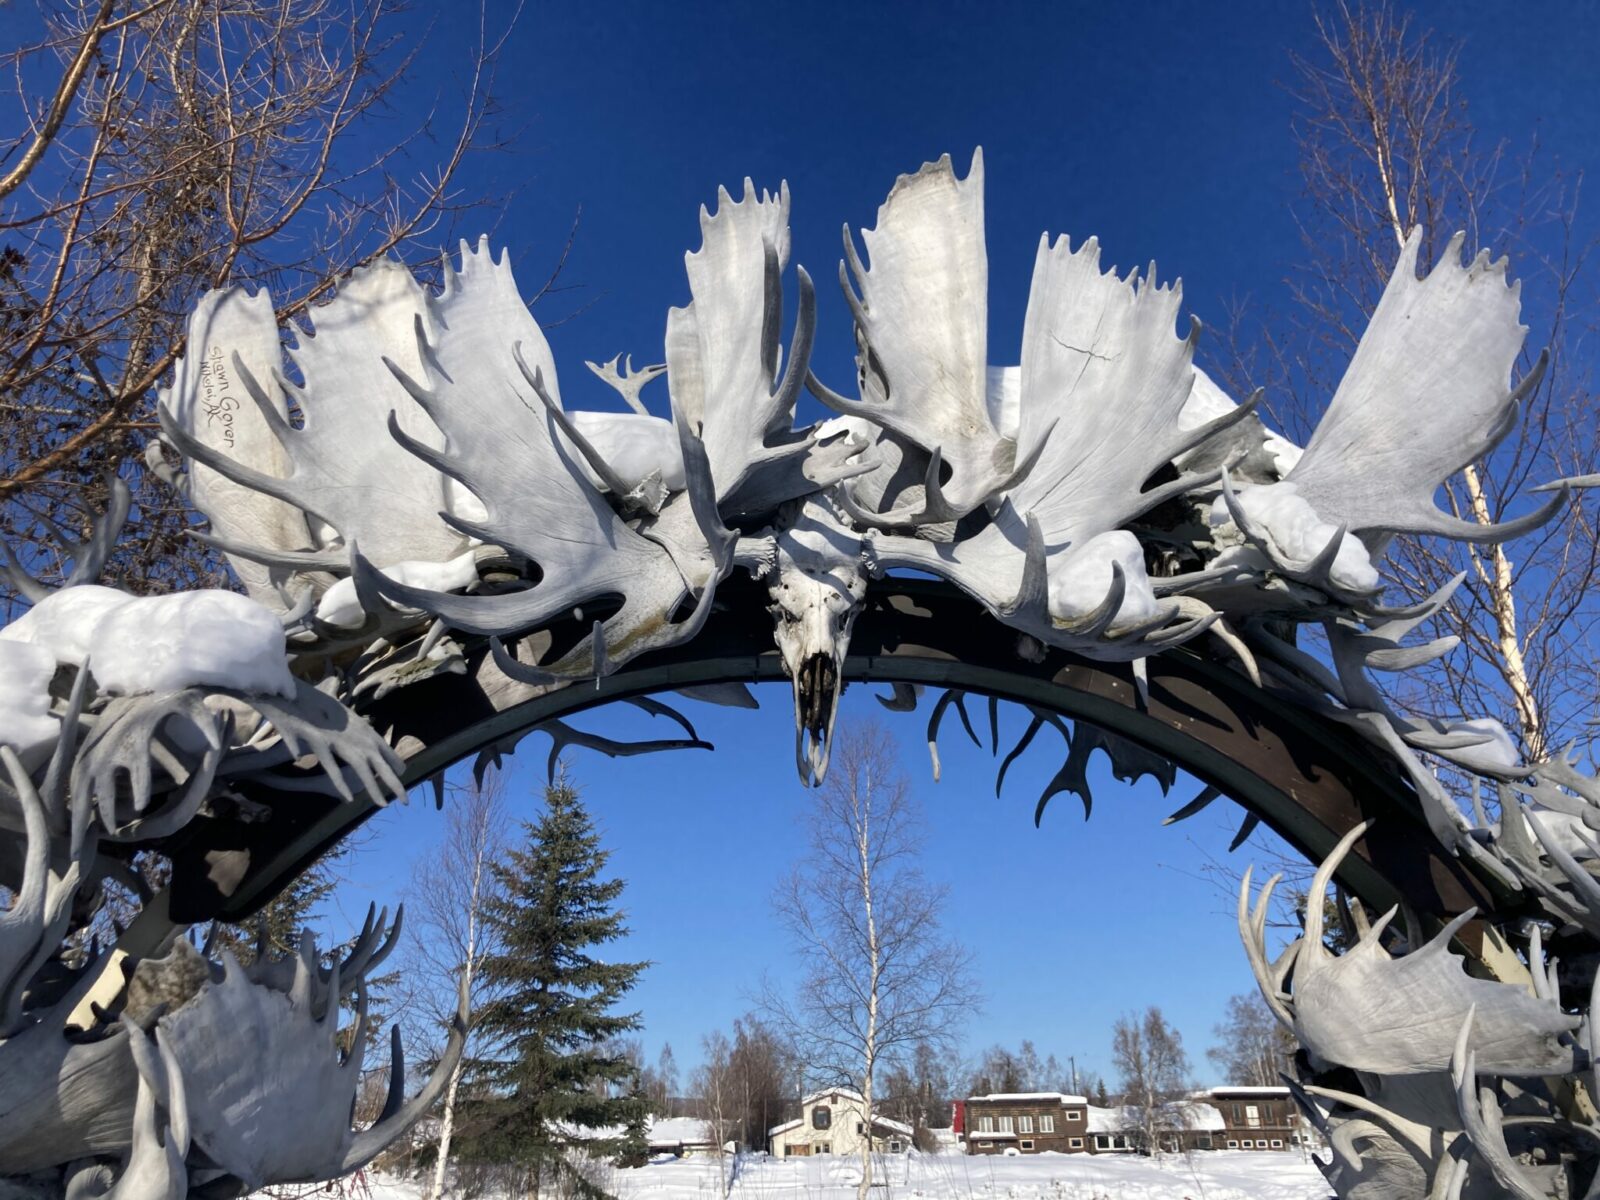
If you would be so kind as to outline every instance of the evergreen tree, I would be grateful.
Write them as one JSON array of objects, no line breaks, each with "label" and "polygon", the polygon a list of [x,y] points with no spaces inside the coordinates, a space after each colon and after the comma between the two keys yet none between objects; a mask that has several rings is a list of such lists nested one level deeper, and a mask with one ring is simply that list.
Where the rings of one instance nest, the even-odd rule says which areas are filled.
[{"label": "evergreen tree", "polygon": [[[227,948],[243,967],[253,963],[263,942],[269,955],[279,957],[291,955],[298,950],[302,933],[314,924],[317,911],[338,884],[327,858],[312,863],[256,914],[240,924],[215,923],[211,933],[211,944],[214,955]],[[333,946],[320,945],[325,958]]]},{"label": "evergreen tree", "polygon": [[622,1050],[621,1036],[641,1028],[639,1014],[613,1011],[649,963],[608,963],[593,951],[626,935],[623,914],[614,907],[625,881],[600,877],[609,857],[565,772],[545,791],[545,811],[536,822],[525,823],[526,845],[512,850],[493,868],[501,888],[484,909],[496,951],[484,957],[480,969],[493,997],[473,1017],[485,1050],[468,1065],[461,1115],[461,1159],[527,1169],[536,1198],[542,1181],[559,1182],[579,1196],[600,1197],[606,1194],[581,1174],[581,1156],[641,1162],[649,1103],[639,1090],[636,1067]]}]

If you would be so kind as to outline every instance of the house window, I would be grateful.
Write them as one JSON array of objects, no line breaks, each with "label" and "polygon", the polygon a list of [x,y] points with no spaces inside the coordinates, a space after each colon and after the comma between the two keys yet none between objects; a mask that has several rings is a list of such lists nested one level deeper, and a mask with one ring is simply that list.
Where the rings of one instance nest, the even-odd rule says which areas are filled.
[{"label": "house window", "polygon": [[[1044,1114],[1039,1117],[1039,1132],[1044,1133],[1053,1133],[1055,1129],[1053,1114]],[[1072,1120],[1071,1112],[1069,1112],[1067,1119]]]},{"label": "house window", "polygon": [[1014,1132],[1014,1127],[1013,1117],[1009,1115],[1002,1115],[999,1119],[999,1132]]},{"label": "house window", "polygon": [[1025,1134],[1033,1132],[1033,1117],[1029,1115],[1023,1115],[1018,1118],[1018,1132]]},{"label": "house window", "polygon": [[1238,1149],[1239,1145],[1238,1141],[1229,1139],[1227,1142],[1227,1149]]},{"label": "house window", "polygon": [[1199,1134],[1196,1138],[1196,1149],[1210,1150],[1214,1148],[1212,1139],[1209,1134]]},{"label": "house window", "polygon": [[812,1110],[812,1125],[814,1129],[821,1130],[829,1129],[831,1125],[831,1110],[824,1106],[818,1106]]},{"label": "house window", "polygon": [[1237,1103],[1231,1104],[1232,1114],[1232,1119],[1235,1124],[1241,1123],[1243,1119],[1242,1114],[1242,1106]]},{"label": "house window", "polygon": [[[1081,1121],[1084,1117],[1083,1110],[1075,1109],[1067,1109],[1065,1112],[1065,1119],[1069,1122]],[[1044,1120],[1049,1120],[1053,1122],[1053,1117],[1045,1117]]]},{"label": "house window", "polygon": [[1254,1105],[1247,1105],[1245,1110],[1246,1116],[1246,1124],[1252,1128],[1258,1128],[1261,1124],[1261,1118],[1258,1106]]},{"label": "house window", "polygon": [[1069,1149],[1082,1149],[1084,1145],[1084,1139],[1080,1137],[1073,1137],[1068,1139],[1068,1143]]},{"label": "house window", "polygon": [[903,1147],[901,1142],[897,1140],[891,1140],[888,1147],[890,1153],[898,1153],[902,1151]]},{"label": "house window", "polygon": [[980,1118],[979,1127],[979,1131],[985,1133],[993,1132],[994,1128],[994,1120],[992,1116],[985,1115]]},{"label": "house window", "polygon": [[827,1155],[831,1153],[831,1144],[824,1142],[817,1145],[816,1153],[823,1155]]},{"label": "house window", "polygon": [[1283,1142],[1279,1139],[1273,1139],[1271,1142],[1271,1148],[1276,1149],[1283,1149]]},{"label": "house window", "polygon": [[865,1127],[863,1121],[858,1121],[856,1124],[856,1132],[859,1137],[865,1133]]},{"label": "house window", "polygon": [[1023,1139],[1020,1143],[1020,1148],[1023,1150],[1032,1150],[1034,1147],[1034,1141],[1030,1139]]},{"label": "house window", "polygon": [[1094,1135],[1094,1142],[1096,1150],[1108,1150],[1112,1149],[1112,1138],[1106,1135]]},{"label": "house window", "polygon": [[980,1141],[979,1144],[980,1148],[993,1148],[993,1141]]}]

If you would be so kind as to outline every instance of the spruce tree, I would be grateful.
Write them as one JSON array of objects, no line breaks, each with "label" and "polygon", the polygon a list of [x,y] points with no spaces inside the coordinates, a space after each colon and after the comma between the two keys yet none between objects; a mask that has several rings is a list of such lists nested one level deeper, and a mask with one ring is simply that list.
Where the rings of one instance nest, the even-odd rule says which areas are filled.
[{"label": "spruce tree", "polygon": [[[263,938],[269,955],[280,957],[297,953],[302,932],[314,924],[317,912],[334,890],[337,883],[328,859],[321,859],[311,864],[255,915],[239,924],[216,923],[211,934],[212,951],[218,954],[224,949],[230,951],[241,965],[247,966],[254,962]],[[334,947],[321,945],[324,956]]]},{"label": "spruce tree", "polygon": [[541,1181],[560,1181],[577,1196],[606,1195],[577,1170],[580,1154],[626,1162],[641,1160],[649,1102],[639,1091],[636,1067],[621,1050],[619,1037],[641,1028],[640,1014],[613,1011],[649,963],[613,963],[596,956],[596,948],[626,936],[623,914],[614,907],[625,881],[600,878],[609,857],[565,771],[545,792],[545,810],[536,822],[524,823],[526,842],[493,867],[502,888],[484,911],[497,951],[483,958],[480,971],[493,997],[474,1014],[473,1026],[485,1050],[468,1065],[462,1109],[462,1158],[479,1163],[528,1168],[535,1197]]}]

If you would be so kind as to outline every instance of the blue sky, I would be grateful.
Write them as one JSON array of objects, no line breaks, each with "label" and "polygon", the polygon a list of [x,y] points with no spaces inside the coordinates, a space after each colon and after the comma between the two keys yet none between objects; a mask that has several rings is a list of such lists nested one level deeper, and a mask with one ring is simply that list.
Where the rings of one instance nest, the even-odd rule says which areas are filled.
[{"label": "blue sky", "polygon": [[[1183,776],[1166,799],[1150,781],[1131,788],[1110,778],[1103,755],[1094,759],[1094,817],[1086,823],[1077,797],[1057,795],[1035,830],[1034,803],[1065,754],[1058,735],[1045,731],[1013,766],[998,800],[983,700],[968,703],[983,749],[968,740],[953,709],[941,731],[941,781],[934,783],[924,738],[931,693],[917,715],[884,713],[872,696],[887,689],[854,685],[841,702],[842,723],[876,715],[900,741],[901,765],[923,810],[928,876],[950,887],[944,925],[971,948],[987,1001],[968,1027],[969,1049],[1032,1038],[1040,1052],[1108,1073],[1111,1025],[1126,1010],[1157,1003],[1183,1030],[1201,1076],[1211,1073],[1202,1053],[1228,996],[1253,986],[1233,925],[1231,895],[1208,865],[1222,860],[1242,812],[1220,801],[1195,818],[1163,829],[1161,819],[1193,797],[1200,785]],[[668,1040],[683,1065],[697,1059],[699,1038],[753,1006],[765,975],[780,983],[797,969],[770,903],[773,888],[801,854],[801,819],[808,797],[795,776],[789,688],[767,685],[757,690],[760,711],[727,710],[686,701],[677,705],[716,749],[610,760],[586,751],[571,752],[572,771],[613,855],[608,870],[628,881],[623,900],[632,934],[607,955],[654,961],[630,1001],[643,1011],[650,1054]],[[378,815],[338,869],[348,882],[340,891],[341,921],[358,923],[367,903],[402,899],[409,882],[402,864],[420,854],[445,823],[428,797]],[[524,818],[536,812],[550,741],[533,733],[510,768],[511,811]],[[623,738],[675,736],[666,722],[620,706],[574,719],[573,724]],[[1026,727],[1027,713],[1008,704],[1000,709],[1002,757]]]},{"label": "blue sky", "polygon": [[[1096,235],[1119,267],[1158,261],[1163,278],[1181,275],[1189,308],[1219,324],[1228,300],[1244,298],[1270,312],[1286,303],[1282,281],[1302,254],[1293,212],[1301,199],[1285,92],[1290,49],[1311,52],[1310,8],[1296,4],[582,4],[530,4],[504,56],[496,128],[512,145],[475,161],[462,179],[467,192],[513,192],[491,235],[511,250],[526,294],[544,279],[580,206],[582,219],[560,292],[537,310],[547,323],[583,306],[550,334],[569,404],[609,407],[615,400],[581,365],[631,351],[637,363],[659,361],[665,308],[688,300],[681,255],[698,244],[697,208],[749,175],[768,188],[787,178],[793,195],[793,257],[818,279],[821,321],[815,368],[842,389],[853,373],[847,313],[834,285],[841,223],[868,226],[895,176],[949,151],[962,168],[977,144],[986,154],[992,361],[1014,361],[1035,245],[1041,232]],[[1158,820],[1193,794],[1187,781],[1169,799],[1101,777],[1095,818],[1085,825],[1075,799],[1059,797],[1038,831],[1030,823],[1037,787],[1057,766],[1041,738],[996,802],[991,760],[946,729],[944,782],[929,781],[920,716],[890,718],[929,818],[928,873],[952,887],[948,925],[975,948],[989,1001],[969,1030],[970,1049],[1029,1038],[1045,1051],[1109,1073],[1110,1025],[1120,1012],[1159,1003],[1183,1031],[1200,1079],[1214,1078],[1203,1053],[1227,996],[1252,987],[1223,897],[1202,868],[1223,853],[1238,813],[1228,805],[1168,830]],[[700,1037],[746,1009],[764,971],[780,978],[793,967],[767,898],[797,852],[797,816],[807,799],[794,777],[787,692],[766,691],[759,714],[692,708],[718,752],[610,762],[581,754],[576,773],[612,847],[634,935],[619,952],[657,962],[637,992],[650,1053],[669,1040],[687,1067]],[[1484,138],[1524,141],[1536,128],[1549,154],[1567,170],[1594,169],[1600,156],[1600,6],[1539,3],[1418,5],[1418,23],[1463,40],[1462,85]],[[381,815],[351,862],[346,910],[401,894],[407,863],[440,826],[428,803]],[[447,77],[471,30],[444,16],[428,32],[428,80]],[[536,736],[514,770],[514,786],[530,797],[542,779],[545,739]],[[650,727],[638,713],[601,713],[587,722],[616,736]],[[847,696],[841,719],[877,707],[859,686]],[[427,83],[393,119],[401,123],[434,99]],[[1595,235],[1592,205],[1579,232]]]}]

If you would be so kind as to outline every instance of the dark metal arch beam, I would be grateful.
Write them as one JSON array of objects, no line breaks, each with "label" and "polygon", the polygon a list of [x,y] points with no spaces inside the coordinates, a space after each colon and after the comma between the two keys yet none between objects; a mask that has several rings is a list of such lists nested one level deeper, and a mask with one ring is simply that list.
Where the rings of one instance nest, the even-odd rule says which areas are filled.
[{"label": "dark metal arch beam", "polygon": [[[902,682],[957,688],[1045,708],[1105,728],[1166,757],[1248,808],[1311,860],[1320,859],[1352,825],[1373,817],[1377,821],[1341,874],[1341,882],[1370,904],[1383,907],[1403,900],[1422,916],[1448,916],[1473,905],[1498,907],[1507,900],[1442,849],[1428,831],[1414,790],[1391,759],[1341,726],[1317,717],[1270,684],[1258,689],[1233,665],[1186,647],[1147,659],[1148,703],[1142,703],[1130,667],[1050,650],[1036,663],[1018,654],[1017,637],[957,589],[936,580],[891,578],[874,582],[855,629],[843,675],[851,683]],[[707,683],[786,680],[772,637],[763,586],[740,577],[724,584],[710,620],[693,641],[633,661],[601,680],[545,689],[510,680],[495,667],[484,645],[471,648],[466,675],[445,675],[394,691],[362,711],[401,749],[413,785],[543,721],[629,697]],[[198,818],[168,850],[175,867],[170,916],[179,923],[246,917],[375,810],[364,798],[350,805],[301,792],[258,792],[253,797],[271,805],[275,819],[256,825]]]}]

